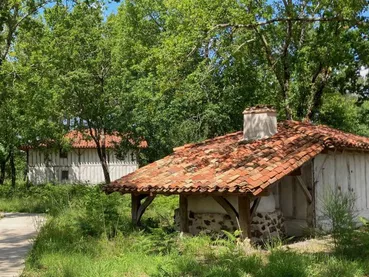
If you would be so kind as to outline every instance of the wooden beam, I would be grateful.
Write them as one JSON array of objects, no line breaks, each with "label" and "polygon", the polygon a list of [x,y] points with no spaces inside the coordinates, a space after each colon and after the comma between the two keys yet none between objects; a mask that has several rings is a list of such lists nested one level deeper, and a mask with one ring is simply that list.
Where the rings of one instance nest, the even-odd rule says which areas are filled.
[{"label": "wooden beam", "polygon": [[237,225],[240,230],[239,219],[239,215],[235,208],[233,206],[226,198],[219,196],[213,196],[213,198],[227,213],[231,218]]},{"label": "wooden beam", "polygon": [[257,194],[257,197],[265,197],[270,196],[270,191],[268,189],[264,189],[261,193]]},{"label": "wooden beam", "polygon": [[304,193],[309,204],[312,203],[313,199],[311,194],[306,185],[305,184],[305,183],[301,177],[302,176],[296,176],[296,178],[298,181],[298,183],[302,189]]},{"label": "wooden beam", "polygon": [[251,223],[250,202],[250,198],[249,194],[244,196],[239,196],[238,198],[239,218],[240,229],[242,233],[242,237],[245,238],[251,238]]},{"label": "wooden beam", "polygon": [[187,196],[180,194],[179,199],[179,206],[180,224],[180,231],[184,233],[188,233],[189,232],[188,215],[188,201]]},{"label": "wooden beam", "polygon": [[296,169],[295,170],[288,174],[288,176],[301,176],[302,174],[301,168],[300,167]]},{"label": "wooden beam", "polygon": [[137,195],[131,194],[131,213],[132,221],[133,225],[137,226],[138,220],[137,222],[138,216],[138,210],[140,206],[140,202],[141,200],[139,195]]},{"label": "wooden beam", "polygon": [[291,178],[292,188],[292,218],[296,219],[297,215],[297,190],[296,179],[292,177],[289,178]]},{"label": "wooden beam", "polygon": [[251,213],[250,218],[251,216],[251,222],[253,218],[259,205],[261,199],[260,197],[256,197],[258,198],[254,199],[253,204],[251,208]]},{"label": "wooden beam", "polygon": [[[152,202],[156,196],[156,195],[151,196],[147,195],[137,195],[131,194],[131,198],[132,208],[131,212],[132,214],[132,221],[133,225],[138,226],[140,225],[140,221],[143,214],[147,208]],[[143,199],[146,198],[143,204],[141,201]]]},{"label": "wooden beam", "polygon": [[147,208],[152,202],[155,199],[156,195],[151,195],[153,196],[147,196],[144,202],[139,206],[137,214],[137,225],[141,224],[140,223],[141,218],[143,214]]}]

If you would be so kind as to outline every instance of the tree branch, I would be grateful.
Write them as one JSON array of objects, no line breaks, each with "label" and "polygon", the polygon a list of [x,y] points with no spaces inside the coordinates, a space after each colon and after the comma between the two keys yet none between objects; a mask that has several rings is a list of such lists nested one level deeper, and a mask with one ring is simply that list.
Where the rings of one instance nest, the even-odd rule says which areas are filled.
[{"label": "tree branch", "polygon": [[249,24],[238,24],[228,23],[218,24],[213,27],[213,28],[209,30],[212,31],[219,28],[226,28],[230,27],[235,28],[252,29],[263,26],[269,25],[274,23],[289,22],[308,22],[312,23],[317,22],[344,22],[353,23],[356,25],[367,25],[369,24],[368,20],[369,18],[365,17],[366,20],[358,20],[340,17],[341,16],[336,16],[338,17],[294,17],[276,18],[269,20],[251,23]]},{"label": "tree branch", "polygon": [[[9,52],[10,48],[12,44],[12,40],[14,35],[17,30],[17,29],[22,23],[22,22],[30,16],[37,12],[39,9],[43,7],[52,1],[48,0],[35,7],[29,12],[24,15],[17,21],[15,21],[15,24],[8,24],[8,32],[6,40],[6,45],[0,58],[0,67],[5,59]],[[10,20],[15,20],[18,15],[18,10],[19,12],[18,6],[15,6],[15,10],[13,18]]]}]

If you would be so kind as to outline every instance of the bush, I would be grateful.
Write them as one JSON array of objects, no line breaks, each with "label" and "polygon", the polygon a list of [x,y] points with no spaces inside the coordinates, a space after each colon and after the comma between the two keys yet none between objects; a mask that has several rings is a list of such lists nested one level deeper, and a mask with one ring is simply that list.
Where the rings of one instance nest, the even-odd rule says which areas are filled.
[{"label": "bush", "polygon": [[354,234],[356,225],[355,221],[356,215],[355,206],[356,198],[353,192],[344,192],[337,190],[330,190],[325,193],[323,200],[323,212],[330,222],[332,236],[336,250],[340,252],[344,252],[349,250],[353,246],[354,240]]},{"label": "bush", "polygon": [[93,187],[84,185],[58,185],[52,184],[36,185],[27,187],[25,184],[18,184],[14,190],[10,185],[4,185],[0,186],[0,211],[15,212],[48,213],[54,215],[58,214],[75,200],[77,200],[97,189]]},{"label": "bush", "polygon": [[131,228],[130,220],[122,212],[123,203],[122,196],[118,194],[107,195],[98,190],[94,190],[84,196],[82,200],[81,210],[85,211],[79,214],[78,220],[82,233],[88,236],[95,236],[99,237],[103,234],[109,238],[115,236],[118,230],[125,231]]}]

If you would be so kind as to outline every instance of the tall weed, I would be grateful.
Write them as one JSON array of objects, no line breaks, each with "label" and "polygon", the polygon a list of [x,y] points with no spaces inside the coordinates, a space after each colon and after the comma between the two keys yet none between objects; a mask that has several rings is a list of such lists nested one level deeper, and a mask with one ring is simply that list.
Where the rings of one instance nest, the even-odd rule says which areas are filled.
[{"label": "tall weed", "polygon": [[331,189],[326,192],[323,198],[323,210],[324,214],[329,221],[331,228],[330,232],[331,232],[334,243],[336,250],[343,253],[349,251],[353,246],[355,241],[354,238],[356,224],[355,219],[357,215],[355,207],[356,198],[354,192],[343,192],[339,190],[335,190]]}]

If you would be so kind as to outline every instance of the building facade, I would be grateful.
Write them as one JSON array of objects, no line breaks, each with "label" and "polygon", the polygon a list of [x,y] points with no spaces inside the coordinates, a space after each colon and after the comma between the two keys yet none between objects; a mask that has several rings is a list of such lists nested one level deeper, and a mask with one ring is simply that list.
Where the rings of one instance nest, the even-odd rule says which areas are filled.
[{"label": "building facade", "polygon": [[[75,183],[96,184],[105,182],[103,171],[96,147],[95,142],[85,134],[76,131],[72,131],[65,136],[70,140],[71,146],[69,151],[58,150],[45,148],[27,149],[27,163],[28,167],[27,174],[28,181],[35,184],[48,183]],[[111,181],[135,171],[138,167],[138,163],[136,153],[132,151],[128,152],[123,159],[117,158],[114,148],[116,144],[120,142],[120,137],[110,135],[106,136],[107,160]]]}]

